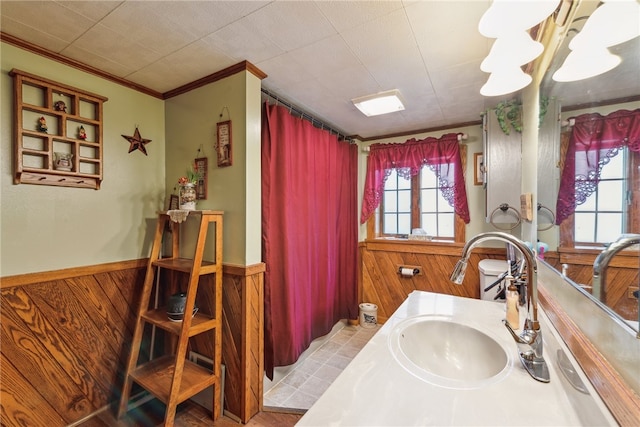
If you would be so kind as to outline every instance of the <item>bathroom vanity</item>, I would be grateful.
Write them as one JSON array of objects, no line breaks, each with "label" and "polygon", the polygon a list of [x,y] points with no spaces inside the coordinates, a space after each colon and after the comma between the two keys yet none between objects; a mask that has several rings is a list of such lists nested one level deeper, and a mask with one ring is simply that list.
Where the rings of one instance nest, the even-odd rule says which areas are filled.
[{"label": "bathroom vanity", "polygon": [[[521,365],[516,344],[502,322],[505,316],[505,304],[420,291],[414,291],[410,295],[299,422],[298,426],[322,426],[335,425],[354,426],[501,425],[562,426],[585,425],[600,426],[617,424],[554,329],[543,311],[538,312],[544,340],[544,356],[548,364],[551,379],[548,384],[534,380]],[[526,314],[521,310],[521,324]]]}]

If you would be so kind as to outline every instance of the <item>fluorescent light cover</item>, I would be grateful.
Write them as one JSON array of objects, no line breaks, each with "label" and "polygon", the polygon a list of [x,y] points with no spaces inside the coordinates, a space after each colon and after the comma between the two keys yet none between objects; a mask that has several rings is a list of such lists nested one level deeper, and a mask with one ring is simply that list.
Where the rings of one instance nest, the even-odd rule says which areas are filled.
[{"label": "fluorescent light cover", "polygon": [[593,12],[584,25],[582,29],[571,41],[569,45],[570,49],[574,50],[581,49],[590,49],[596,47],[610,47],[625,42],[634,38],[640,36],[640,4],[635,0],[618,0],[605,2]]},{"label": "fluorescent light cover", "polygon": [[517,67],[512,67],[505,70],[499,70],[490,74],[488,81],[480,90],[481,95],[486,96],[498,96],[511,93],[526,87],[532,80],[531,76],[523,72],[521,68]]},{"label": "fluorescent light cover", "polygon": [[374,95],[370,95],[353,99],[351,100],[354,104],[361,112],[367,116],[374,116],[405,110],[404,105],[398,90],[391,90],[389,91],[381,92]]},{"label": "fluorescent light cover", "polygon": [[480,19],[478,28],[480,33],[484,36],[490,38],[497,38],[518,31],[525,31],[541,22],[554,12],[558,6],[560,0],[494,0],[489,8]]},{"label": "fluorescent light cover", "polygon": [[619,65],[621,61],[620,57],[611,53],[608,49],[604,48],[595,49],[571,51],[562,65],[552,76],[554,81],[563,82],[568,82],[580,80],[596,76],[609,71]]},{"label": "fluorescent light cover", "polygon": [[483,72],[493,72],[503,68],[507,68],[526,64],[538,57],[544,51],[544,46],[540,43],[531,39],[530,35],[525,31],[519,31],[496,39],[489,54],[483,61],[480,67]]}]

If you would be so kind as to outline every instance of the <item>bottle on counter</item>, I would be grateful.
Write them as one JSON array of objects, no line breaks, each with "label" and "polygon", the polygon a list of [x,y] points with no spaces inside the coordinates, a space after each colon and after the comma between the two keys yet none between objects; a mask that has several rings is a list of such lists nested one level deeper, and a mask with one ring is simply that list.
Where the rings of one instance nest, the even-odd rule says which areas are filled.
[{"label": "bottle on counter", "polygon": [[514,278],[509,274],[505,277],[506,287],[506,319],[509,324],[513,330],[519,329],[519,294],[517,288],[514,283]]}]

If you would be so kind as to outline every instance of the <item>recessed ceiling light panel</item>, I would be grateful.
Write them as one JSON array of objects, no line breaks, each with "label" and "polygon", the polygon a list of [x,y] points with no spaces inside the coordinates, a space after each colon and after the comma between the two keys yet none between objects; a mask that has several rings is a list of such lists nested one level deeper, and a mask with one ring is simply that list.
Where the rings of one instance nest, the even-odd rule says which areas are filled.
[{"label": "recessed ceiling light panel", "polygon": [[405,110],[404,104],[399,91],[397,90],[392,90],[352,99],[353,104],[364,114],[369,117],[394,112]]}]

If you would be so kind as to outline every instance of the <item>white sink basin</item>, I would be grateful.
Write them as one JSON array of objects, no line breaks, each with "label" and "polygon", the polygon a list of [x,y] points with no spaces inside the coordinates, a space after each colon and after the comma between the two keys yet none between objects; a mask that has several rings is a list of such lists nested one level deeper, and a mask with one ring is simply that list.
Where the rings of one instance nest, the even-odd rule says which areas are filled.
[{"label": "white sink basin", "polygon": [[[470,389],[479,388],[499,381],[507,375],[512,365],[512,359],[507,351],[494,338],[471,326],[456,322],[449,318],[440,316],[416,316],[408,319],[398,324],[390,334],[390,346],[392,354],[401,366],[414,375],[430,383],[444,387],[459,389]],[[515,342],[512,351],[516,352]]]}]

